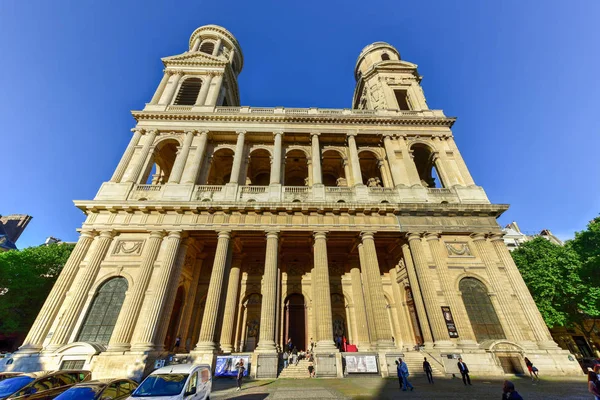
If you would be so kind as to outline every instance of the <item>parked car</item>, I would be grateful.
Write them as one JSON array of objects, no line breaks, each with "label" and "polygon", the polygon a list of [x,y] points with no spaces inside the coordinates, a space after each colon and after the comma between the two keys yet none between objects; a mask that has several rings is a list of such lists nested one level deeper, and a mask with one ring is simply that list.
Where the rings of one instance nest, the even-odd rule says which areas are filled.
[{"label": "parked car", "polygon": [[102,380],[97,380],[76,384],[55,398],[55,400],[116,400],[127,399],[137,387],[138,383],[129,379],[106,379]]},{"label": "parked car", "polygon": [[47,400],[52,399],[69,388],[78,383],[90,380],[90,371],[78,370],[63,370],[59,371],[26,373],[0,381],[0,400],[8,399],[11,400],[21,399],[40,400]]},{"label": "parked car", "polygon": [[153,371],[138,387],[131,396],[130,399],[135,399],[142,398],[148,400],[202,400],[209,399],[212,387],[212,376],[211,367],[206,364],[181,364],[164,367]]}]

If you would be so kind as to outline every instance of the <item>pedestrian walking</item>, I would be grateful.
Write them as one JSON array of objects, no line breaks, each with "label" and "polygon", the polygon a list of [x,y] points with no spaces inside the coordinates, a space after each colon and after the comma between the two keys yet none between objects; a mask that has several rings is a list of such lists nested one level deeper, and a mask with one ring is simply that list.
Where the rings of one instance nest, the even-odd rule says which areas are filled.
[{"label": "pedestrian walking", "polygon": [[511,381],[505,380],[503,386],[503,391],[502,400],[523,400],[523,397],[517,392],[516,392],[514,384]]},{"label": "pedestrian walking", "polygon": [[283,359],[284,369],[288,367],[289,355],[289,354],[286,349],[282,356]]},{"label": "pedestrian walking", "polygon": [[237,371],[237,391],[241,390],[242,381],[245,369],[244,363],[243,359],[239,359],[239,360],[235,367],[236,367]]},{"label": "pedestrian walking", "polygon": [[528,370],[532,381],[539,381],[538,370],[526,356],[524,359]]},{"label": "pedestrian walking", "polygon": [[397,364],[397,372],[402,391],[408,391],[406,390],[410,388],[410,392],[414,390],[414,388],[410,382],[408,381],[409,373],[407,364],[400,358],[399,357]]},{"label": "pedestrian walking", "polygon": [[423,363],[423,369],[427,377],[429,383],[433,384],[434,383],[432,375],[432,368],[426,357],[425,356]]},{"label": "pedestrian walking", "polygon": [[594,395],[594,399],[596,400],[600,400],[600,382],[596,373],[592,371],[588,371],[588,390],[590,393]]},{"label": "pedestrian walking", "polygon": [[467,366],[463,361],[462,358],[457,359],[459,360],[457,364],[460,372],[461,373],[463,382],[465,386],[468,385],[466,384],[471,385],[471,381],[469,375],[469,370]]},{"label": "pedestrian walking", "polygon": [[314,351],[315,343],[312,337],[310,339],[310,352],[312,353]]},{"label": "pedestrian walking", "polygon": [[314,358],[312,353],[309,353],[308,361],[309,361],[308,369],[310,378],[314,378],[315,377]]},{"label": "pedestrian walking", "polygon": [[178,336],[177,335],[175,342],[174,348],[175,350],[179,348],[181,342],[181,338]]},{"label": "pedestrian walking", "polygon": [[289,351],[291,352],[293,348],[293,344],[291,338],[288,338],[286,345],[288,350]]},{"label": "pedestrian walking", "polygon": [[292,351],[292,361],[294,365],[297,365],[298,363],[298,351],[296,347],[294,347]]}]

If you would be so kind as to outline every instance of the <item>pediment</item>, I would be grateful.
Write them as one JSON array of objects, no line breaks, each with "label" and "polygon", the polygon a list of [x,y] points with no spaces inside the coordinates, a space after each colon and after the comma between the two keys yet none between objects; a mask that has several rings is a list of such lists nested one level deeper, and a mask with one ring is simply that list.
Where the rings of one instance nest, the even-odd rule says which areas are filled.
[{"label": "pediment", "polygon": [[165,65],[197,65],[201,64],[220,65],[224,65],[228,63],[219,57],[200,52],[187,52],[182,54],[163,58],[161,59]]}]

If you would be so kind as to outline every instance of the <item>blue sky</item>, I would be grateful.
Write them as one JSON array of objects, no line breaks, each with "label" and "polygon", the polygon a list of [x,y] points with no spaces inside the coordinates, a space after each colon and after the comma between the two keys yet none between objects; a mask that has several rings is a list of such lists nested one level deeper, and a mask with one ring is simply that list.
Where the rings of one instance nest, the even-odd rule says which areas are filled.
[{"label": "blue sky", "polygon": [[516,220],[524,231],[538,231],[545,227],[566,239],[600,212],[600,187],[598,153],[600,145],[600,90],[599,1],[581,0],[570,2],[542,1],[417,1],[358,2],[348,1],[247,1],[233,2],[199,1],[29,1],[5,0],[0,1],[0,104],[2,180],[0,188],[0,214],[27,213],[34,218],[17,244],[20,248],[42,243],[48,235],[75,241],[84,215],[71,204],[73,199],[92,199],[103,181],[108,180],[129,140],[135,122],[128,110],[139,110],[149,101],[163,73],[160,58],[185,52],[190,35],[199,25],[222,24],[239,39],[246,61],[239,81],[242,104],[254,106],[319,107],[350,108],[354,86],[353,69],[361,48],[374,41],[385,41],[395,46],[405,60],[418,64],[429,106],[459,118],[452,131],[476,183],[483,186],[492,202],[512,204],[499,223]]}]

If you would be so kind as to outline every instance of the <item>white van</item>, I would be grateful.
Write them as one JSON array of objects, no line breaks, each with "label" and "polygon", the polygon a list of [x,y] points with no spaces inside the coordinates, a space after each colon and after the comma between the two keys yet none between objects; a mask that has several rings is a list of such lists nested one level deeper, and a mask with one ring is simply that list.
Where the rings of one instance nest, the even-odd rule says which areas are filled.
[{"label": "white van", "polygon": [[152,372],[138,387],[129,398],[134,400],[209,400],[212,387],[212,378],[211,367],[206,364],[181,364],[163,367]]}]

